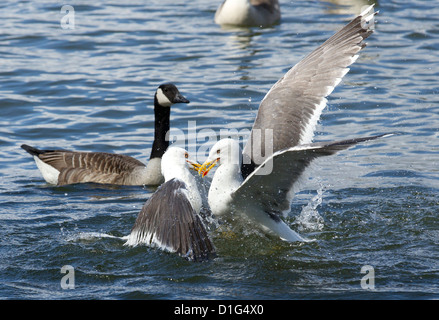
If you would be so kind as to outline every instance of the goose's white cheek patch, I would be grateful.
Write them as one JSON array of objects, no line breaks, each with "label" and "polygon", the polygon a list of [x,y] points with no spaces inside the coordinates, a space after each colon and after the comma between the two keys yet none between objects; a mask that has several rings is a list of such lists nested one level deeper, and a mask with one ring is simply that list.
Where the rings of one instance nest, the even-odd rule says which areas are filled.
[{"label": "goose's white cheek patch", "polygon": [[157,91],[156,95],[158,103],[162,106],[166,107],[170,107],[172,104],[172,102],[166,96],[163,92],[161,88],[160,87]]}]

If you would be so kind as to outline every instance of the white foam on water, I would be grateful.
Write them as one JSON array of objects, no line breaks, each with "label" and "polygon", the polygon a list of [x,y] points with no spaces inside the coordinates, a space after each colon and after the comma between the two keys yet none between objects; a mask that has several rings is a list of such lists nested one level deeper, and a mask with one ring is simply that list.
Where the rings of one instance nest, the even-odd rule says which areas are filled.
[{"label": "white foam on water", "polygon": [[110,235],[105,233],[97,232],[80,232],[78,233],[70,236],[67,240],[68,241],[88,241],[97,239],[108,238],[123,240],[124,240],[125,237],[121,237]]}]

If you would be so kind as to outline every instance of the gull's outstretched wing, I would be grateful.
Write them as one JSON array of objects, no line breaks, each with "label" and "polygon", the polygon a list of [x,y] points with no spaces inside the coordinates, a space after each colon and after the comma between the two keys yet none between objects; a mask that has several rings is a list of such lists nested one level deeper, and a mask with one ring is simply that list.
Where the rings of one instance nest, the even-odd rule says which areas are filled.
[{"label": "gull's outstretched wing", "polygon": [[[358,143],[371,140],[390,135],[390,134],[332,142],[321,142],[298,146],[276,152],[251,174],[247,178],[233,194],[233,201],[232,205],[242,207],[248,205],[260,207],[265,212],[273,217],[273,219],[278,219],[278,215],[289,213],[293,194],[293,187],[304,171],[314,159],[324,156],[331,155],[337,152],[348,148]],[[261,174],[262,170],[267,170],[266,174]],[[252,210],[244,210],[247,212],[252,212]]]},{"label": "gull's outstretched wing", "polygon": [[[340,82],[343,77],[349,70],[348,66],[355,62],[358,57],[358,52],[367,45],[363,42],[373,31],[370,26],[370,22],[375,14],[371,6],[363,12],[287,72],[269,91],[261,102],[249,139],[246,144],[243,153],[243,162],[244,166],[252,161],[256,166],[261,164],[266,158],[277,151],[303,144],[311,143],[314,130],[322,111],[326,105],[326,98]],[[254,169],[243,169],[244,178]],[[268,134],[266,140],[267,129],[272,130],[272,137]]]},{"label": "gull's outstretched wing", "polygon": [[163,250],[176,253],[191,260],[198,261],[206,260],[216,256],[215,249],[200,218],[193,208],[188,198],[188,193],[186,184],[181,180],[174,178],[161,185],[145,204],[138,216],[126,243],[128,245],[135,246],[141,244],[158,247]]}]

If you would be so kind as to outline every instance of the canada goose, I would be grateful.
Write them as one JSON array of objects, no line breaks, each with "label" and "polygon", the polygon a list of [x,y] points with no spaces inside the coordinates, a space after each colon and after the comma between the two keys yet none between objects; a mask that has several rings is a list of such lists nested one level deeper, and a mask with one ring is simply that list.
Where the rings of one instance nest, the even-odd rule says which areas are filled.
[{"label": "canada goose", "polygon": [[[332,142],[311,143],[314,130],[321,113],[327,102],[326,98],[349,70],[347,67],[357,59],[357,54],[366,44],[362,41],[372,33],[368,23],[376,13],[370,13],[371,6],[288,71],[269,91],[261,102],[250,136],[242,153],[237,141],[230,139],[224,139],[217,142],[212,148],[207,159],[198,170],[204,176],[218,163],[218,167],[213,177],[208,196],[208,202],[212,213],[218,216],[227,212],[236,212],[249,219],[268,233],[274,234],[287,241],[306,241],[302,237],[292,230],[280,218],[290,211],[294,185],[313,159],[332,154],[361,142],[376,139],[385,135]],[[265,155],[259,157],[265,149]]]},{"label": "canada goose", "polygon": [[36,164],[48,184],[63,185],[81,183],[94,183],[124,185],[158,185],[164,181],[161,171],[161,159],[169,144],[166,139],[166,135],[170,128],[170,106],[176,103],[189,103],[189,100],[182,96],[175,85],[170,83],[160,85],[154,94],[155,134],[150,159],[147,165],[129,156],[102,152],[79,152],[63,150],[41,150],[24,144],[20,146],[34,157]]},{"label": "canada goose", "polygon": [[197,170],[199,165],[189,160],[189,155],[184,149],[170,146],[163,156],[162,161],[162,171],[165,181],[148,200],[143,207],[137,218],[125,245],[135,246],[141,244],[158,247],[163,250],[176,253],[191,260],[198,261],[206,260],[215,256],[215,249],[208,236],[202,221],[198,215],[201,209],[202,201],[194,176],[190,173],[189,168]]},{"label": "canada goose", "polygon": [[214,20],[216,24],[223,25],[248,26],[257,26],[264,27],[269,26],[275,23],[279,20],[281,15],[278,0],[225,0],[217,9]]}]

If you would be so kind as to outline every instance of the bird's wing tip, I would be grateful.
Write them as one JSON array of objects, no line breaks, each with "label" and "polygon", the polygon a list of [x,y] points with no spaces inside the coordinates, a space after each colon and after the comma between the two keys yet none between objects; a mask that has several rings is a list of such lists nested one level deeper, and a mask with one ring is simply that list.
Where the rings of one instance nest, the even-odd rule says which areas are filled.
[{"label": "bird's wing tip", "polygon": [[[363,9],[363,11],[361,11],[360,16],[364,16],[370,14],[371,12],[370,12],[373,8],[376,5],[374,4],[371,5],[366,7],[366,6],[361,7],[366,9]],[[379,11],[375,11],[372,13],[377,14],[374,12],[378,12]]]}]

